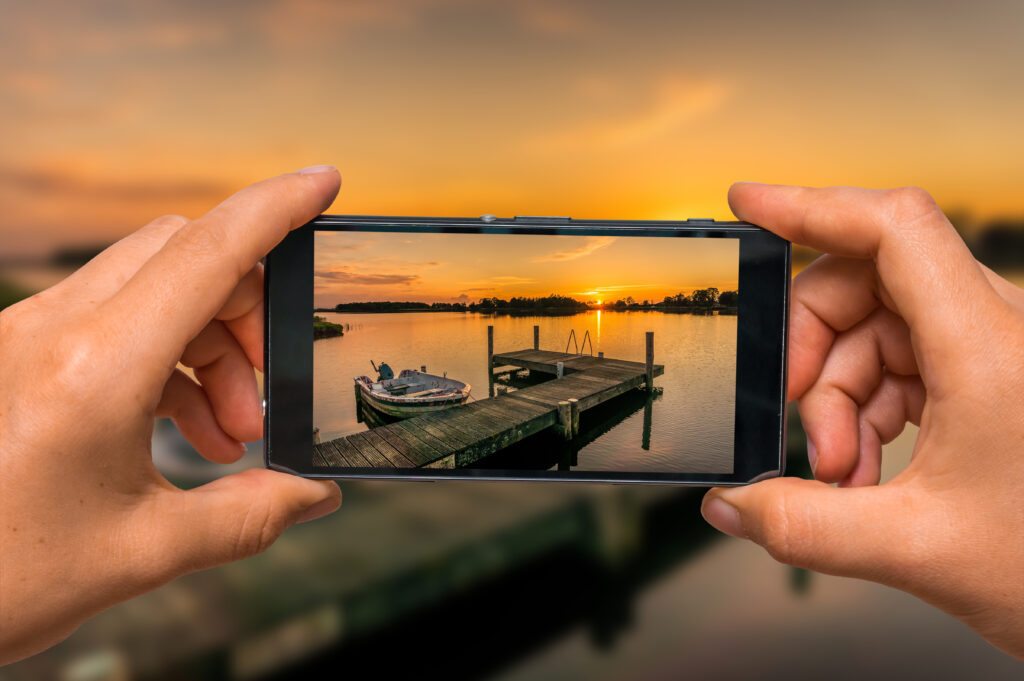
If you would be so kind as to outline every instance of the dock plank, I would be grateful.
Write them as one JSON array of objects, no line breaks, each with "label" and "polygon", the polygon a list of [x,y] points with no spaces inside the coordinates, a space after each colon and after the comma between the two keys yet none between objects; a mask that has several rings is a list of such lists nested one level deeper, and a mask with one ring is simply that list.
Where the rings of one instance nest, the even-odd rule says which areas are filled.
[{"label": "dock plank", "polygon": [[[372,467],[382,467],[386,468],[395,466],[383,453],[376,449],[373,443],[365,433],[357,433],[347,438],[348,442],[353,445]],[[376,437],[379,441],[379,436]]]},{"label": "dock plank", "polygon": [[363,434],[380,453],[384,455],[391,464],[397,467],[403,468],[414,467],[414,464],[397,449],[384,439],[382,435],[373,430],[369,430]]},{"label": "dock plank", "polygon": [[331,441],[330,445],[344,460],[349,462],[348,465],[355,467],[370,467],[370,464],[354,446],[350,443],[347,438],[341,438]]}]

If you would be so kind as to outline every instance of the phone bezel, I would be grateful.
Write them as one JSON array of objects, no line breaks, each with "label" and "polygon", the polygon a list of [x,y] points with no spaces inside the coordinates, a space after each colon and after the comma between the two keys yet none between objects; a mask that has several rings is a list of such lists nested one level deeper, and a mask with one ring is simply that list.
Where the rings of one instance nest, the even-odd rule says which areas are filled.
[{"label": "phone bezel", "polygon": [[[788,315],[792,249],[789,242],[750,223],[703,220],[671,221],[583,220],[553,217],[481,218],[451,218],[323,215],[290,233],[265,259],[264,385],[265,389],[265,466],[304,477],[334,479],[479,480],[560,481],[701,485],[738,485],[780,475],[784,471]],[[287,331],[307,324],[313,305],[314,232],[318,231],[492,234],[642,236],[670,238],[739,238],[739,291],[733,473],[726,474],[581,471],[462,469],[313,468],[310,452],[313,408],[313,338]]]}]

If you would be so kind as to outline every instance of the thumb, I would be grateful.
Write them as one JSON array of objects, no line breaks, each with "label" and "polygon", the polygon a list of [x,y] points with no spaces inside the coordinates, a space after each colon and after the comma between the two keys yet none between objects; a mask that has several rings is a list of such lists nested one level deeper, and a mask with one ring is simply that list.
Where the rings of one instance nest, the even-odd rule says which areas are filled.
[{"label": "thumb", "polygon": [[905,519],[914,517],[905,499],[889,487],[835,488],[821,482],[796,478],[777,478],[744,487],[711,489],[705,496],[701,511],[708,523],[726,534],[751,540],[766,549],[772,557],[781,562],[826,573],[889,582],[886,575],[900,575],[900,564],[907,559],[905,552],[914,545]]},{"label": "thumb", "polygon": [[288,528],[297,523],[316,519],[336,510],[341,505],[341,491],[335,482],[313,480],[264,469],[252,469],[224,477],[189,491],[178,491],[165,500],[157,527],[161,528],[157,543],[171,553],[163,560],[176,576],[253,556],[264,551]]}]

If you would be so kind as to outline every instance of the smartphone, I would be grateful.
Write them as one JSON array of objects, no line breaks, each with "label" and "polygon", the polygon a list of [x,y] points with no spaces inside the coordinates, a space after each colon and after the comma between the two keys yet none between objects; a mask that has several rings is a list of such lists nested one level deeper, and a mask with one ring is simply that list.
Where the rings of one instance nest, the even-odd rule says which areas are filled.
[{"label": "smartphone", "polygon": [[267,467],[307,477],[439,480],[456,478],[710,485],[737,485],[783,474],[791,243],[744,222],[588,220],[538,216],[459,218],[323,216],[294,231],[267,256],[265,273],[265,454]]}]

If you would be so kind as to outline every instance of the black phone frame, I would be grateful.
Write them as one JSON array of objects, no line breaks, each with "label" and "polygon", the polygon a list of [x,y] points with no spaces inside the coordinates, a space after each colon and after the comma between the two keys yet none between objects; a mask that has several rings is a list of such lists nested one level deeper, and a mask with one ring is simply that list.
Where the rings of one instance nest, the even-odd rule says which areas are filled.
[{"label": "black phone frame", "polygon": [[[268,468],[311,478],[436,480],[449,479],[677,484],[701,486],[740,485],[784,474],[785,457],[787,345],[791,268],[791,243],[765,230],[745,222],[704,220],[668,221],[582,220],[558,217],[458,218],[323,215],[293,231],[265,258],[264,394],[265,464]],[[318,231],[556,235],[638,236],[739,239],[739,289],[733,470],[731,474],[576,471],[533,471],[462,468],[452,469],[313,468],[311,450],[313,403],[313,336],[288,331],[306,327],[313,310],[314,233]]]}]

